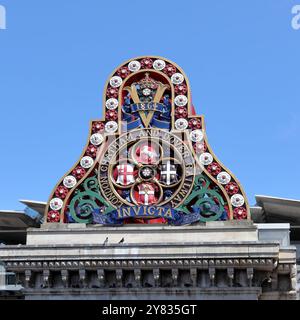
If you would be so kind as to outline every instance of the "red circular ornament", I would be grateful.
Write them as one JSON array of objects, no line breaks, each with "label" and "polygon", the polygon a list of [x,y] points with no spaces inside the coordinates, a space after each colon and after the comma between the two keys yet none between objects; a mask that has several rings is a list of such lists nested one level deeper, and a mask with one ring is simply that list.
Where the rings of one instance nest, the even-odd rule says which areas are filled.
[{"label": "red circular ornament", "polygon": [[62,199],[65,199],[68,193],[68,188],[67,188],[64,186],[60,186],[56,189],[55,194],[55,196]]},{"label": "red circular ornament", "polygon": [[124,79],[125,78],[130,74],[130,72],[128,68],[129,67],[124,67],[120,68],[117,72],[117,75]]},{"label": "red circular ornament", "polygon": [[197,129],[201,129],[202,125],[201,124],[201,119],[197,118],[196,118],[189,120],[189,124],[188,122],[190,128],[193,130]]},{"label": "red circular ornament", "polygon": [[86,151],[86,155],[91,156],[89,157],[95,158],[97,153],[97,148],[93,145],[89,145]]},{"label": "red circular ornament", "polygon": [[175,117],[178,118],[186,118],[188,113],[187,114],[187,110],[186,107],[179,106],[181,107],[177,107],[175,110]]},{"label": "red circular ornament", "polygon": [[141,60],[141,67],[145,69],[147,69],[152,68],[153,62],[154,61],[150,58],[145,58]]},{"label": "red circular ornament", "polygon": [[231,183],[228,183],[225,187],[226,192],[230,195],[234,195],[234,194],[238,193],[239,189],[238,185],[236,184],[238,183],[233,182],[229,182]]},{"label": "red circular ornament", "polygon": [[238,207],[233,210],[233,215],[234,219],[246,219],[247,217],[247,210],[243,207]]},{"label": "red circular ornament", "polygon": [[163,70],[164,74],[165,72],[170,78],[175,72],[176,74],[176,67],[170,64],[168,64]]},{"label": "red circular ornament", "polygon": [[201,143],[197,142],[199,143],[194,143],[194,145],[193,146],[196,153],[202,153],[206,152],[207,148],[207,146],[205,142],[199,142]]},{"label": "red circular ornament", "polygon": [[208,172],[215,176],[216,175],[218,175],[221,171],[222,170],[220,165],[218,163],[214,162],[210,164],[210,166],[209,164],[207,168]]},{"label": "red circular ornament", "polygon": [[118,90],[117,88],[109,87],[108,86],[107,91],[106,93],[107,97],[112,98],[118,98]]},{"label": "red circular ornament", "polygon": [[97,121],[98,122],[93,122],[92,127],[92,132],[94,133],[103,131],[105,126],[104,123]]},{"label": "red circular ornament", "polygon": [[108,111],[107,111],[105,116],[106,120],[112,121],[116,121],[118,117],[118,114],[116,110],[110,110]]},{"label": "red circular ornament", "polygon": [[82,178],[85,175],[86,171],[85,169],[79,166],[78,166],[72,171],[72,175],[74,175],[78,180]]},{"label": "red circular ornament", "polygon": [[47,222],[59,222],[60,220],[60,213],[57,211],[51,210],[53,211],[49,211],[47,217]]},{"label": "red circular ornament", "polygon": [[187,86],[184,84],[178,84],[180,85],[176,85],[175,88],[175,93],[178,95],[185,95],[187,92]]}]

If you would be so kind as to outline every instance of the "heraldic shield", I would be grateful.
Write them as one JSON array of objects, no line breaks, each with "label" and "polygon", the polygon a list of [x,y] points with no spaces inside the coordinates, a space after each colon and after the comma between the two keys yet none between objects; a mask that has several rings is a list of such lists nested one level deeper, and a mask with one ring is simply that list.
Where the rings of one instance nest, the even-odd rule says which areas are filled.
[{"label": "heraldic shield", "polygon": [[192,103],[189,82],[181,68],[169,60],[159,57],[138,57],[124,63],[113,72],[105,85],[103,102],[104,120],[95,120],[91,122],[88,142],[79,160],[71,170],[58,182],[50,196],[45,213],[45,222],[50,223],[79,223],[111,225],[120,225],[128,223],[157,223],[175,225],[191,224],[217,220],[250,219],[249,206],[241,185],[231,172],[217,159],[207,141],[203,116],[196,115]]}]

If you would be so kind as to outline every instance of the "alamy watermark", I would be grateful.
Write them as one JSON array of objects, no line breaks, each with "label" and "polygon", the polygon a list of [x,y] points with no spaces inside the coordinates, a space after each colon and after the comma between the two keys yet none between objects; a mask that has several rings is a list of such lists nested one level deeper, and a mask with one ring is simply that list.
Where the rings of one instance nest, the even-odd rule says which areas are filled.
[{"label": "alamy watermark", "polygon": [[6,28],[6,10],[4,6],[2,5],[0,5],[0,30],[5,30]]},{"label": "alamy watermark", "polygon": [[293,6],[292,10],[291,11],[294,16],[293,17],[291,21],[291,25],[294,30],[299,30],[300,28],[300,4],[298,5]]}]

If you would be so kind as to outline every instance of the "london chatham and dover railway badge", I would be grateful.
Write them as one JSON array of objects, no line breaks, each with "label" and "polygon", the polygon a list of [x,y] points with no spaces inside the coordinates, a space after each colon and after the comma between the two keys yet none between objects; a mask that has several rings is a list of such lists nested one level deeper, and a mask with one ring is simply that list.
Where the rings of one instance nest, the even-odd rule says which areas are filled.
[{"label": "london chatham and dover railway badge", "polygon": [[121,225],[125,223],[155,223],[179,225],[218,220],[249,219],[249,206],[241,186],[233,175],[214,155],[207,141],[203,116],[196,116],[191,100],[191,94],[188,80],[181,68],[169,60],[158,57],[140,57],[128,61],[116,69],[110,77],[105,87],[103,104],[105,120],[96,120],[91,122],[89,140],[81,157],[74,167],[57,183],[49,199],[45,214],[47,223],[91,223],[107,225]]}]

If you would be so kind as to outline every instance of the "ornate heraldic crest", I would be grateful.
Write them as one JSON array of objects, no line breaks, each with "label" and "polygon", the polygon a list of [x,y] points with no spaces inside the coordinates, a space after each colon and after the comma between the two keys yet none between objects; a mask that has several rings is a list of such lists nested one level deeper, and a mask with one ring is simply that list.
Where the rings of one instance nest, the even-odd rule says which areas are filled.
[{"label": "ornate heraldic crest", "polygon": [[66,223],[92,223],[108,225],[121,225],[125,223],[157,223],[178,225],[217,220],[250,219],[248,202],[240,184],[231,172],[217,159],[207,141],[203,116],[196,115],[191,100],[191,93],[188,80],[181,68],[169,60],[158,57],[139,57],[126,62],[114,71],[105,86],[103,104],[105,120],[95,120],[91,122],[88,142],[78,162],[56,185],[49,199],[45,213],[47,222]]}]

